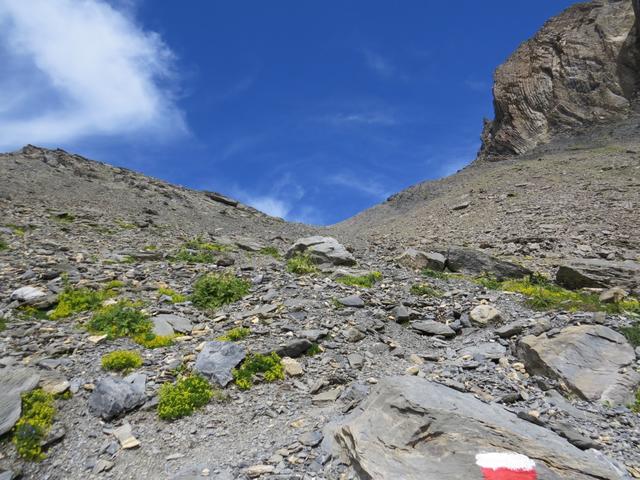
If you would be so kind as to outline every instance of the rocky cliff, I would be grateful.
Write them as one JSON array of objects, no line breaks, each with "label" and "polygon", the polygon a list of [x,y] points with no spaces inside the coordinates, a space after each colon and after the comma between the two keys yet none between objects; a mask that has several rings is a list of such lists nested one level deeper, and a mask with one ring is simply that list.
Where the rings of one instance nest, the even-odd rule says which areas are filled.
[{"label": "rocky cliff", "polygon": [[485,122],[479,159],[499,160],[509,156],[522,154],[562,133],[593,124],[626,118],[630,113],[637,95],[639,57],[634,10],[639,8],[637,0],[599,0],[575,5],[546,23],[534,37],[523,43],[507,61],[495,71],[494,98],[495,120]]}]

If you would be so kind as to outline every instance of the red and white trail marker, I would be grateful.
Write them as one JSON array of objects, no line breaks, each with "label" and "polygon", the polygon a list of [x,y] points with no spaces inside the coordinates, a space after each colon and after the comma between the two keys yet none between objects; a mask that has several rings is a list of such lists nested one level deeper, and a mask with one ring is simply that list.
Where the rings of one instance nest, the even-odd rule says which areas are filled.
[{"label": "red and white trail marker", "polygon": [[485,480],[536,480],[537,476],[535,462],[526,456],[521,454],[506,452],[500,453],[484,453],[476,455],[476,463],[481,469]]}]

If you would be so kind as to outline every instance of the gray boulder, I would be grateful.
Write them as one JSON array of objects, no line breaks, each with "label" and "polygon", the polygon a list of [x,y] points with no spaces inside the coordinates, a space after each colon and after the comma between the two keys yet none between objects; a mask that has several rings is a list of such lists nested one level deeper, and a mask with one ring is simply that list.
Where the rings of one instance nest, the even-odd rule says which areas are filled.
[{"label": "gray boulder", "polygon": [[416,322],[411,325],[411,328],[421,334],[428,335],[436,335],[441,336],[445,338],[452,338],[456,336],[456,332],[449,326],[437,321],[431,320],[423,320],[425,321]]},{"label": "gray boulder", "polygon": [[609,403],[615,405],[625,405],[633,402],[635,389],[640,382],[640,375],[632,369],[636,359],[635,351],[622,335],[606,327],[598,325],[569,326],[550,339],[545,333],[539,336],[525,336],[518,345],[518,353],[530,373],[543,375],[560,380],[574,393],[586,400]]},{"label": "gray boulder", "polygon": [[399,264],[411,269],[420,270],[427,269],[437,271],[443,271],[445,267],[446,257],[440,253],[434,252],[424,252],[411,248],[408,249],[396,259]]},{"label": "gray boulder", "polygon": [[145,392],[146,380],[146,376],[142,374],[133,374],[122,379],[111,377],[105,377],[99,380],[88,401],[90,413],[106,420],[110,420],[120,415],[144,404],[147,398]]},{"label": "gray boulder", "polygon": [[446,268],[453,272],[459,272],[471,275],[481,275],[486,274],[494,277],[498,280],[517,279],[533,274],[530,270],[522,266],[506,261],[498,259],[481,251],[469,248],[461,247],[450,247],[441,252],[446,255]]},{"label": "gray boulder", "polygon": [[33,390],[37,385],[40,379],[39,374],[34,370],[27,368],[18,368],[12,367],[0,369],[0,436],[11,430],[21,415],[21,394]]},{"label": "gray boulder", "polygon": [[560,266],[556,274],[556,282],[568,289],[595,288],[605,288],[613,286],[621,286],[636,289],[640,287],[640,264],[632,261],[617,262],[600,259],[581,259],[579,260],[574,260],[564,265]]},{"label": "gray boulder", "polygon": [[337,300],[340,304],[346,307],[359,308],[364,308],[364,302],[362,298],[357,295],[349,295],[351,296],[342,297]]},{"label": "gray boulder", "polygon": [[212,341],[206,343],[204,349],[197,355],[195,366],[195,370],[206,377],[217,382],[220,386],[224,387],[230,383],[233,379],[231,372],[245,357],[246,353],[245,348],[232,342],[224,342]]},{"label": "gray boulder", "polygon": [[153,328],[153,334],[161,336],[170,336],[176,333],[182,333],[187,334],[191,332],[193,328],[191,321],[187,318],[172,314],[161,314],[153,317],[152,320],[154,325]]},{"label": "gray boulder", "polygon": [[616,480],[624,477],[613,466],[590,451],[582,451],[551,431],[520,419],[500,406],[483,402],[470,395],[412,376],[383,378],[361,406],[336,426],[329,426],[325,436],[330,439],[324,445],[351,462],[361,479],[395,479],[412,480],[473,479],[482,477],[476,462],[476,454],[490,452],[513,452],[525,455],[535,460],[539,480]]},{"label": "gray boulder", "polygon": [[286,253],[286,258],[290,258],[300,253],[307,253],[315,264],[324,264],[352,266],[356,264],[356,260],[350,252],[333,237],[312,236],[306,238],[298,239]]}]

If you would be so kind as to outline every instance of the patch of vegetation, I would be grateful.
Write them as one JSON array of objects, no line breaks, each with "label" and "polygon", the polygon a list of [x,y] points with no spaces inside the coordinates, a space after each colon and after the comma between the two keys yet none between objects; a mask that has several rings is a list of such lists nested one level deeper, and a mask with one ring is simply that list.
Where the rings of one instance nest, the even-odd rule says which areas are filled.
[{"label": "patch of vegetation", "polygon": [[640,390],[639,388],[636,392],[635,396],[635,400],[634,404],[631,405],[630,408],[634,413],[640,413]]},{"label": "patch of vegetation", "polygon": [[221,341],[238,341],[243,339],[250,335],[251,331],[249,328],[241,327],[237,327],[228,331],[223,335],[216,338],[216,340]]},{"label": "patch of vegetation", "polygon": [[307,356],[314,356],[319,354],[323,351],[321,347],[317,344],[313,343],[309,349],[305,352]]},{"label": "patch of vegetation", "polygon": [[96,312],[86,326],[89,331],[96,333],[106,334],[110,339],[122,337],[133,337],[150,332],[152,327],[152,323],[146,314],[137,309],[135,304],[128,301],[121,301],[119,302],[102,308]]},{"label": "patch of vegetation", "polygon": [[298,253],[287,261],[286,268],[288,272],[300,275],[313,274],[319,271],[317,266],[313,262],[311,258],[308,254],[302,254]]},{"label": "patch of vegetation", "polygon": [[20,236],[20,237],[24,236],[26,232],[26,228],[25,227],[14,224],[5,224],[6,227],[11,229],[15,235]]},{"label": "patch of vegetation", "polygon": [[332,298],[331,301],[331,303],[334,308],[339,310],[345,308],[345,306],[341,303],[340,303],[338,299],[334,298]]},{"label": "patch of vegetation", "polygon": [[4,251],[9,249],[9,245],[4,239],[0,237],[0,251]]},{"label": "patch of vegetation", "polygon": [[126,372],[133,370],[142,366],[143,362],[139,353],[134,351],[122,350],[117,350],[102,356],[101,363],[103,369],[111,371]]},{"label": "patch of vegetation", "polygon": [[337,278],[336,281],[345,285],[351,286],[355,286],[367,288],[371,288],[378,282],[382,279],[382,275],[379,271],[374,271],[362,276],[356,276],[348,275]]},{"label": "patch of vegetation", "polygon": [[134,264],[136,263],[136,259],[133,256],[129,255],[125,255],[119,262],[119,263],[124,264]]},{"label": "patch of vegetation", "polygon": [[[598,294],[578,291],[567,290],[553,283],[549,280],[539,275],[535,275],[531,277],[518,280],[510,280],[499,282],[496,289],[510,292],[519,293],[527,297],[526,305],[535,310],[556,310],[560,309],[572,312],[579,311],[603,311],[609,313],[640,313],[640,302],[634,298],[628,298],[616,303],[604,303],[600,301]],[[493,281],[489,280],[489,285],[493,285]]]},{"label": "patch of vegetation", "polygon": [[117,220],[116,222],[119,227],[125,230],[132,230],[137,228],[137,226],[135,224],[131,223],[121,220]]},{"label": "patch of vegetation", "polygon": [[263,255],[267,255],[272,257],[278,260],[280,260],[282,257],[280,253],[277,248],[271,246],[267,246],[260,249],[259,253]]},{"label": "patch of vegetation", "polygon": [[628,341],[634,348],[640,346],[640,322],[635,322],[634,324],[628,327],[624,327],[620,328],[621,333],[625,336]]},{"label": "patch of vegetation", "polygon": [[0,332],[4,331],[5,330],[7,326],[6,321],[2,318],[0,318]]},{"label": "patch of vegetation", "polygon": [[75,217],[72,214],[66,212],[62,213],[56,214],[52,216],[53,220],[54,220],[61,223],[71,223],[75,221]]},{"label": "patch of vegetation", "polygon": [[168,296],[173,304],[186,302],[187,298],[185,295],[181,294],[170,288],[165,287],[161,287],[158,289],[158,293],[163,296]]},{"label": "patch of vegetation", "polygon": [[151,349],[167,347],[173,345],[175,337],[174,335],[166,336],[162,336],[156,335],[152,332],[149,331],[135,336],[133,339],[136,343],[148,349]]},{"label": "patch of vegetation", "polygon": [[475,283],[487,289],[492,290],[498,290],[502,288],[503,282],[497,280],[495,277],[487,275],[483,275],[472,279]]},{"label": "patch of vegetation", "polygon": [[22,318],[31,319],[37,319],[44,320],[50,318],[48,314],[47,310],[40,309],[36,307],[28,305],[18,307],[19,314]]},{"label": "patch of vegetation", "polygon": [[143,247],[143,250],[146,251],[150,252],[157,251],[157,246],[155,245],[147,245]]},{"label": "patch of vegetation", "polygon": [[268,355],[256,354],[249,354],[245,359],[240,368],[233,369],[232,373],[235,383],[240,390],[247,390],[251,388],[255,376],[260,375],[268,382],[272,382],[284,379],[284,368],[281,363],[281,358],[274,352]]},{"label": "patch of vegetation", "polygon": [[180,378],[173,384],[166,383],[160,388],[159,393],[158,414],[161,419],[168,420],[172,420],[184,417],[192,414],[195,410],[204,406],[210,401],[213,395],[213,389],[207,380],[200,376],[195,374],[191,374]]},{"label": "patch of vegetation", "polygon": [[215,254],[209,251],[195,251],[182,248],[176,255],[170,258],[174,261],[177,261],[189,263],[203,263],[207,264],[216,262],[217,258]]},{"label": "patch of vegetation", "polygon": [[430,269],[427,268],[422,270],[422,275],[429,278],[433,278],[442,280],[446,280],[450,278],[450,274],[446,272],[442,271],[437,271]]},{"label": "patch of vegetation", "polygon": [[20,418],[14,427],[12,440],[17,449],[18,454],[23,458],[32,461],[41,461],[46,457],[42,450],[41,444],[46,437],[52,425],[55,414],[54,397],[46,393],[41,389],[37,389],[22,395],[22,413]]},{"label": "patch of vegetation", "polygon": [[54,320],[68,317],[73,314],[85,311],[90,311],[98,309],[105,300],[116,296],[120,287],[124,285],[121,281],[112,281],[100,290],[94,290],[87,288],[73,288],[67,285],[58,298],[58,303],[48,316]]},{"label": "patch of vegetation", "polygon": [[250,287],[249,282],[232,274],[224,273],[211,273],[201,277],[195,282],[194,289],[191,300],[196,307],[203,309],[215,309],[227,304],[238,301],[249,293]]},{"label": "patch of vegetation", "polygon": [[439,297],[442,295],[440,291],[431,286],[427,284],[421,283],[423,284],[415,284],[411,286],[410,292],[414,295],[419,296],[430,297],[434,298]]},{"label": "patch of vegetation", "polygon": [[215,243],[203,241],[201,237],[197,237],[184,243],[183,248],[194,250],[208,251],[213,252],[226,252],[232,249],[228,246]]}]

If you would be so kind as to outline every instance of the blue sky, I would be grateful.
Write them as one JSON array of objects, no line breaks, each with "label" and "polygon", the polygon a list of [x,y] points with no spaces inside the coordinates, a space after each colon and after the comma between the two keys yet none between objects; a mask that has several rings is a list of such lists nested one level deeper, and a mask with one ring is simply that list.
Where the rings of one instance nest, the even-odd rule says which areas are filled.
[{"label": "blue sky", "polygon": [[574,2],[566,0],[509,1],[357,0],[191,0],[187,2],[161,0],[0,0],[0,151],[10,151],[28,143],[60,148],[190,187],[220,191],[279,217],[324,225],[343,220],[414,183],[451,174],[472,160],[478,148],[483,117],[492,117],[491,82],[493,69],[549,18]]}]

